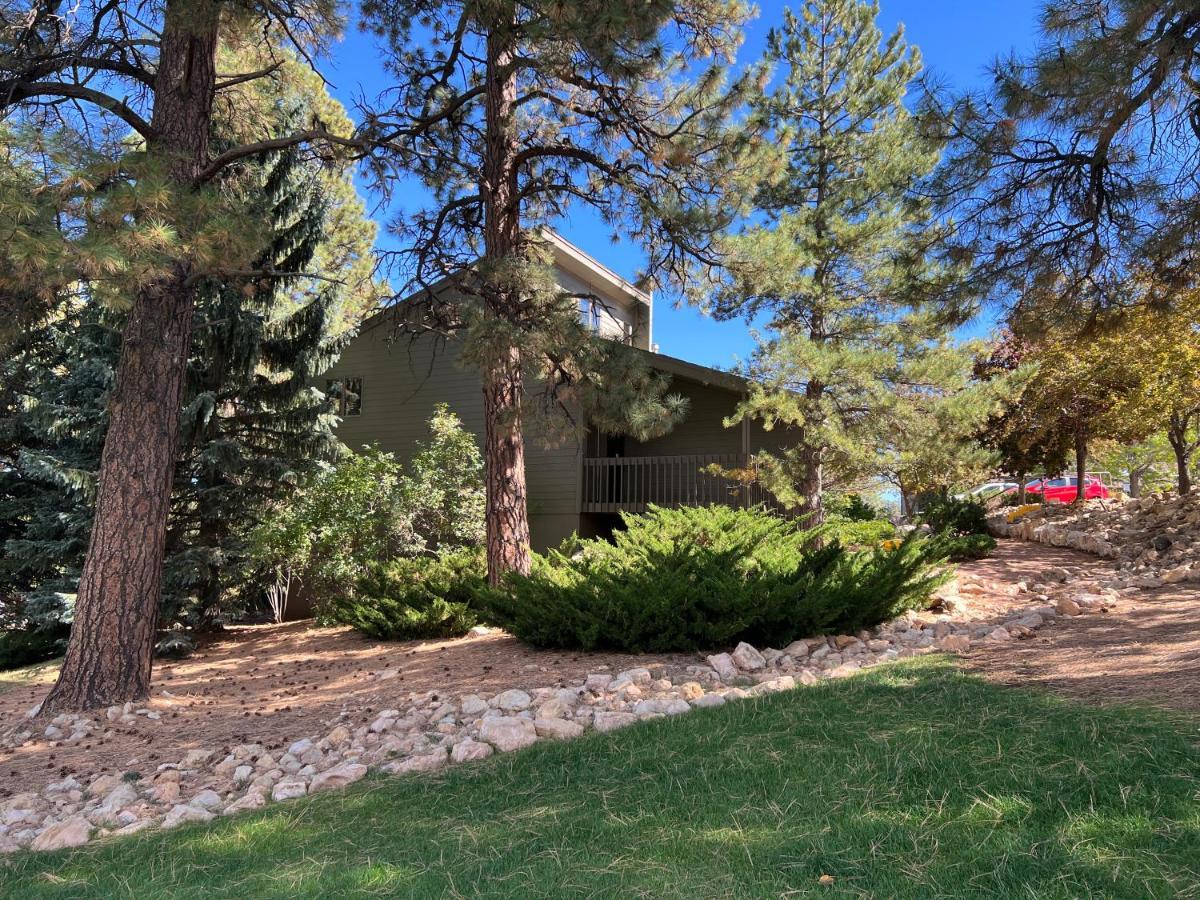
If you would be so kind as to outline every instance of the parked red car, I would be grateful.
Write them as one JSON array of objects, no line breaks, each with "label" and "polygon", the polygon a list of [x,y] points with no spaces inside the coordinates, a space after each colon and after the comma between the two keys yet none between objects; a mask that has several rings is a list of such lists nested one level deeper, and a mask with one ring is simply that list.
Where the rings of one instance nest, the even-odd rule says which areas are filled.
[{"label": "parked red car", "polygon": [[[1077,499],[1078,478],[1073,476],[1069,477],[1064,476],[1051,479],[1037,479],[1026,484],[1026,494],[1041,494],[1046,502],[1072,503]],[[1085,478],[1085,499],[1107,499],[1110,495],[1109,491],[1099,478],[1089,476]]]}]

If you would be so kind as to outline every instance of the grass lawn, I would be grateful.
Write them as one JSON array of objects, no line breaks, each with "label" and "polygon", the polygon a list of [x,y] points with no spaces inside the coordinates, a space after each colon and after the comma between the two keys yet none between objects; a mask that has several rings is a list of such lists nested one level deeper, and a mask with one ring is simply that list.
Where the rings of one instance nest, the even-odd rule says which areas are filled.
[{"label": "grass lawn", "polygon": [[549,745],[428,776],[369,779],[345,793],[277,805],[252,815],[53,854],[24,854],[0,864],[0,897],[340,897],[344,896],[631,897],[1200,897],[1200,752],[1196,720],[1143,710],[1091,708],[1033,692],[1000,688],[963,674],[949,660],[928,658],[881,668],[856,677],[558,745]]}]

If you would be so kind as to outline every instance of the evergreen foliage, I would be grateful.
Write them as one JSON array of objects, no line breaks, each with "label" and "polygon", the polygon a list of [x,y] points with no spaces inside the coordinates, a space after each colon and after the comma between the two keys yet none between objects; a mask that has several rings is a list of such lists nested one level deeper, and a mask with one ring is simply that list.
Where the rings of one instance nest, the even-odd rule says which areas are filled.
[{"label": "evergreen foliage", "polygon": [[383,640],[411,640],[449,638],[464,635],[479,621],[472,605],[486,582],[486,565],[479,547],[442,554],[370,563],[351,592],[332,598],[327,614],[331,621],[351,626],[370,637]]},{"label": "evergreen foliage", "polygon": [[[232,191],[243,191],[247,217],[263,223],[254,230],[266,240],[250,268],[263,274],[252,280],[207,277],[198,282],[166,546],[161,624],[208,627],[260,601],[254,569],[247,558],[249,535],[269,503],[287,497],[320,460],[332,458],[340,447],[333,434],[332,405],[308,384],[335,360],[348,336],[344,321],[336,335],[334,315],[345,316],[346,292],[362,288],[352,269],[370,255],[370,234],[330,228],[329,172],[288,149],[245,161],[230,174]],[[121,349],[121,333],[127,312],[109,309],[89,296],[63,299],[45,326],[12,357],[14,399],[0,423],[14,462],[0,469],[0,520],[8,523],[0,561],[0,577],[8,590],[26,594],[25,609],[58,610],[57,619],[68,621],[92,522],[96,476],[108,425],[107,406]],[[285,81],[253,97],[282,130],[304,116],[307,99]],[[329,242],[356,247],[350,273],[326,270],[327,280],[306,277]],[[228,146],[224,133],[238,130],[224,119],[214,146]],[[349,183],[344,173],[332,179]]]},{"label": "evergreen foliage", "polygon": [[[678,0],[674,2],[537,4],[370,0],[362,5],[366,25],[379,37],[386,67],[396,80],[367,118],[375,183],[388,192],[398,169],[416,175],[430,199],[396,221],[405,248],[394,256],[405,295],[413,301],[396,316],[403,328],[465,338],[461,358],[481,370],[485,399],[489,574],[529,568],[524,452],[526,416],[548,419],[581,407],[606,430],[647,437],[668,431],[685,407],[637,355],[594,333],[581,321],[580,306],[602,298],[556,284],[551,265],[551,239],[543,230],[581,205],[619,234],[647,250],[646,285],[667,281],[695,290],[721,259],[715,240],[740,202],[748,155],[761,147],[753,128],[731,126],[732,116],[760,77],[757,68],[728,84],[725,72],[751,10],[742,0]],[[525,403],[528,384],[544,390]]]},{"label": "evergreen foliage", "polygon": [[487,591],[481,599],[483,617],[537,646],[646,652],[711,649],[745,639],[758,645],[783,646],[795,638],[870,627],[925,602],[943,576],[932,568],[943,554],[938,544],[910,536],[893,551],[849,552],[835,541],[813,550],[813,533],[761,511],[716,506],[674,509],[653,508],[644,515],[622,515],[625,527],[612,540],[572,541],[536,559],[530,576],[510,575],[502,586]]},{"label": "evergreen foliage", "polygon": [[920,128],[905,106],[906,93],[921,67],[918,51],[904,43],[901,31],[884,39],[876,25],[877,4],[860,0],[809,0],[769,33],[766,61],[783,69],[777,87],[752,102],[753,116],[786,152],[783,176],[764,178],[754,200],[764,219],[728,241],[732,273],[712,306],[717,317],[763,318],[768,329],[749,369],[756,383],[739,413],[796,436],[794,449],[760,461],[768,487],[783,500],[802,503],[813,523],[820,522],[826,478],[870,472],[875,435],[887,432],[899,385],[920,383],[933,369],[928,345],[965,314],[965,267],[942,253],[951,229],[917,190],[938,164],[941,143]]}]

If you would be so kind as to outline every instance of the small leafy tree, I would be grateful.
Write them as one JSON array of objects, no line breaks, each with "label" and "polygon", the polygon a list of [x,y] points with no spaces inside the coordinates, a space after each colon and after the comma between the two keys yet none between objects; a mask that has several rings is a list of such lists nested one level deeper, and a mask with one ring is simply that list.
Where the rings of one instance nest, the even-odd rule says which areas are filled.
[{"label": "small leafy tree", "polygon": [[474,436],[464,430],[459,419],[446,404],[438,404],[429,422],[431,437],[428,443],[420,448],[400,482],[400,502],[411,518],[411,529],[420,546],[413,548],[419,552],[430,550],[445,551],[481,546],[486,536],[485,517],[485,492],[483,486],[483,461]]},{"label": "small leafy tree", "polygon": [[[283,614],[280,600],[297,583],[303,584],[320,612],[335,601],[354,594],[365,576],[396,559],[455,555],[481,546],[485,537],[482,461],[476,442],[446,405],[440,403],[429,420],[430,438],[406,468],[390,454],[371,446],[345,456],[302,488],[292,502],[279,505],[253,535],[253,555],[266,575],[269,601],[279,617]],[[418,570],[399,566],[395,572]]]}]

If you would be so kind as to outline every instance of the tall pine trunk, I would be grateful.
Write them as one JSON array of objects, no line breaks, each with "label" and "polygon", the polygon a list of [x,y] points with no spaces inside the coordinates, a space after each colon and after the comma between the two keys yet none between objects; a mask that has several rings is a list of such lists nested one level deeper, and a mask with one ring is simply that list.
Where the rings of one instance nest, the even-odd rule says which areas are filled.
[{"label": "tall pine trunk", "polygon": [[[100,464],[96,507],[88,550],[82,571],[70,640],[59,677],[43,704],[44,712],[86,709],[148,697],[158,614],[167,523],[194,306],[194,291],[189,284],[190,266],[181,262],[170,275],[139,290],[122,336],[122,348],[109,410],[109,424]],[[163,160],[179,192],[190,191],[206,160],[215,78],[218,14],[216,0],[170,0],[165,11],[151,125],[157,135],[147,150]]]},{"label": "tall pine trunk", "polygon": [[1169,424],[1167,435],[1176,459],[1177,467],[1177,487],[1180,497],[1191,492],[1190,459],[1192,450],[1187,439],[1187,419],[1172,414]]},{"label": "tall pine trunk", "polygon": [[[521,351],[517,346],[491,348],[483,374],[486,425],[484,443],[488,579],[494,585],[510,570],[528,575],[531,566],[522,413],[523,380]],[[512,64],[515,52],[513,33],[507,29],[490,33],[487,44],[486,145],[481,191],[485,205],[484,260],[490,277],[513,263],[520,252],[520,202],[518,194],[516,113],[517,83]],[[492,316],[506,323],[516,320],[520,313],[521,296],[509,277],[501,277],[485,288],[485,301]]]},{"label": "tall pine trunk", "polygon": [[1082,427],[1077,427],[1075,438],[1075,456],[1077,484],[1076,502],[1083,502],[1086,497],[1086,485],[1085,481],[1087,457],[1087,438],[1086,433]]}]

